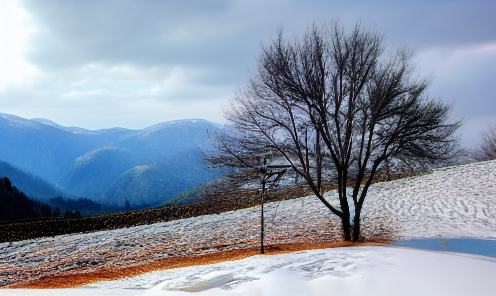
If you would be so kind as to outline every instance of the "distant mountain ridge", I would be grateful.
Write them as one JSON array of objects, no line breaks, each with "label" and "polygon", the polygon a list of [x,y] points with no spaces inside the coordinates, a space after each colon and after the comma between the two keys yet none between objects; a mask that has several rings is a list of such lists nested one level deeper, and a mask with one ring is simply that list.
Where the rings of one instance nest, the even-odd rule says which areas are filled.
[{"label": "distant mountain ridge", "polygon": [[[72,196],[92,198],[96,201],[112,204],[125,202],[148,203],[160,202],[181,192],[208,181],[215,177],[197,157],[199,149],[209,149],[211,144],[206,130],[223,128],[223,125],[199,119],[189,120],[181,120],[159,123],[140,130],[116,128],[97,130],[88,130],[76,127],[64,127],[46,119],[25,119],[17,116],[0,113],[0,160],[47,181],[63,192]],[[148,165],[146,175],[134,168]],[[123,180],[132,180],[130,185]]]},{"label": "distant mountain ridge", "polygon": [[62,194],[54,186],[50,184],[46,181],[39,177],[23,171],[5,162],[0,161],[0,179],[4,177],[8,177],[16,187],[20,188],[26,195],[34,199],[46,199]]}]

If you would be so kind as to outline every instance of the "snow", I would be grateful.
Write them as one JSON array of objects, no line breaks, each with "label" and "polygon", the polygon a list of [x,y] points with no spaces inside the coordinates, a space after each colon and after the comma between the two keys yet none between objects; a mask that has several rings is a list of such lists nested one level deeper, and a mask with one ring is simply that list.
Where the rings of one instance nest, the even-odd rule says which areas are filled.
[{"label": "snow", "polygon": [[[489,257],[463,256],[448,253],[387,247],[359,247],[321,250],[270,256],[257,256],[239,261],[156,272],[129,279],[99,283],[83,288],[64,290],[14,290],[0,289],[0,295],[102,295],[106,294],[139,295],[190,295],[184,290],[202,290],[195,295],[330,295],[335,291],[342,295],[495,295],[496,262]],[[17,281],[14,277],[35,279],[44,276],[50,276],[59,272],[78,271],[80,262],[96,262],[95,269],[131,266],[169,257],[194,255],[240,248],[254,247],[259,244],[259,207],[237,211],[116,230],[63,236],[0,244],[0,281],[7,283]],[[387,236],[397,239],[426,238],[473,238],[496,239],[496,160],[439,170],[427,175],[371,185],[363,210],[363,233],[366,237]],[[332,241],[342,239],[339,221],[313,196],[266,205],[266,244],[314,241],[324,238]],[[331,191],[325,194],[329,201],[335,198],[337,192]]]},{"label": "snow", "polygon": [[0,295],[124,295],[165,295],[196,295],[200,296],[215,295],[283,295],[287,296],[298,295],[382,295],[494,295],[496,290],[496,259],[489,257],[391,247],[350,247],[305,251],[287,254],[256,256],[237,261],[227,262],[212,265],[181,268],[154,272],[131,278],[114,281],[102,282],[75,289],[33,290],[0,290]]},{"label": "snow", "polygon": [[224,124],[215,123],[202,119],[181,119],[179,120],[175,120],[159,123],[143,129],[143,132],[148,133],[154,132],[162,129],[165,128],[177,126],[184,126],[199,125],[197,124],[204,125],[209,125],[211,124],[216,126],[217,127],[222,127],[223,125]]}]

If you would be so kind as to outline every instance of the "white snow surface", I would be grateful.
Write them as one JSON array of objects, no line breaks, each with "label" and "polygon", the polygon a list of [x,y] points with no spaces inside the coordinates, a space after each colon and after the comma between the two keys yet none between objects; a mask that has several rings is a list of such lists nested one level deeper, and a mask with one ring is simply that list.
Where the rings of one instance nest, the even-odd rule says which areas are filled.
[{"label": "white snow surface", "polygon": [[385,247],[351,247],[316,250],[277,255],[255,256],[241,260],[204,266],[189,267],[148,273],[137,277],[114,281],[102,282],[74,289],[34,290],[0,290],[0,295],[107,295],[133,296],[138,295],[196,295],[200,296],[215,295],[271,295],[278,296],[309,295],[368,295],[372,296],[403,295],[496,295],[496,263],[493,258],[452,253]]},{"label": "white snow surface", "polygon": [[[267,256],[256,256],[238,261],[155,272],[128,279],[98,283],[81,288],[62,290],[18,290],[0,289],[0,295],[155,295],[280,295],[496,295],[496,264],[494,258],[388,247],[357,247],[318,250]],[[42,264],[58,263],[49,269],[72,270],[82,259],[98,263],[95,267],[130,265],[138,259],[142,263],[172,256],[184,256],[254,246],[258,245],[259,207],[236,211],[124,229],[0,244],[0,273],[13,267],[18,275],[34,276],[30,272]],[[496,239],[496,160],[439,170],[422,176],[371,185],[363,208],[363,232],[366,237],[385,235],[399,239],[434,237],[452,238],[457,237]],[[338,221],[314,196],[266,205],[267,243],[305,241],[322,237],[340,240],[341,232]],[[329,202],[336,198],[336,191],[326,194]],[[105,257],[106,252],[112,252],[113,257]]]}]

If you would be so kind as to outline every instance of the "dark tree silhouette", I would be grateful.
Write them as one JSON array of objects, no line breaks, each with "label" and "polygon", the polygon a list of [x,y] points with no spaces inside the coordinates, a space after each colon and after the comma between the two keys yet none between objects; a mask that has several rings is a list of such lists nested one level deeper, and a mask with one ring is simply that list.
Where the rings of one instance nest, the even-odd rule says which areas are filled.
[{"label": "dark tree silhouette", "polygon": [[478,161],[484,161],[496,159],[496,125],[490,126],[487,132],[482,133],[482,143],[480,147],[476,150],[475,150],[473,154],[473,158]]},{"label": "dark tree silhouette", "polygon": [[42,203],[41,210],[41,217],[51,217],[52,211],[51,212],[51,207],[49,205],[43,204]]},{"label": "dark tree silhouette", "polygon": [[64,218],[70,219],[81,218],[82,215],[81,214],[79,210],[74,211],[74,212],[71,210],[66,210],[64,216]]},{"label": "dark tree silhouette", "polygon": [[73,215],[73,218],[81,218],[81,216],[82,216],[80,211],[78,210],[76,210]]},{"label": "dark tree silhouette", "polygon": [[0,178],[0,221],[9,221],[19,219],[34,218],[42,216],[45,217],[49,217],[51,210],[49,206],[38,201],[31,200],[22,192],[15,187],[7,177]]},{"label": "dark tree silhouette", "polygon": [[[248,88],[236,92],[224,113],[233,126],[231,131],[214,135],[216,152],[205,158],[212,167],[231,167],[240,172],[251,170],[259,164],[261,158],[286,162],[290,164],[294,172],[302,178],[321,202],[333,213],[341,219],[345,240],[358,240],[360,236],[360,215],[367,192],[375,175],[385,164],[389,166],[400,164],[423,167],[454,156],[459,140],[452,135],[462,122],[447,123],[451,107],[427,97],[428,79],[415,80],[411,77],[414,70],[411,52],[403,47],[390,56],[383,56],[385,46],[383,36],[371,30],[364,30],[359,23],[347,33],[337,22],[320,28],[313,25],[301,39],[286,38],[281,29],[277,38],[264,45],[258,60],[257,72],[249,79]],[[338,182],[339,204],[331,204],[323,196],[322,183],[332,179]],[[348,189],[347,184],[351,180],[357,181],[352,189]]]},{"label": "dark tree silhouette", "polygon": [[3,187],[9,192],[13,192],[13,187],[10,181],[7,177],[4,177],[3,180]]},{"label": "dark tree silhouette", "polygon": [[52,217],[61,217],[61,213],[59,207],[56,207],[52,214]]},{"label": "dark tree silhouette", "polygon": [[71,218],[73,217],[73,213],[72,210],[66,210],[64,214],[64,218]]}]

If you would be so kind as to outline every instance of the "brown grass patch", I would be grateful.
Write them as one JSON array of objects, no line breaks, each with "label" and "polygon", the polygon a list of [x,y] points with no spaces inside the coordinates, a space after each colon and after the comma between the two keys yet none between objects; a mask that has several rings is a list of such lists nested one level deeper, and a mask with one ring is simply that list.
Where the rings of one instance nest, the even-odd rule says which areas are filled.
[{"label": "brown grass patch", "polygon": [[[14,284],[2,288],[19,288],[40,289],[63,288],[73,288],[101,281],[115,280],[124,278],[137,276],[149,272],[191,266],[213,264],[228,261],[238,260],[260,254],[260,248],[252,248],[248,249],[243,249],[226,251],[188,257],[168,258],[136,266],[114,269],[105,268],[100,270],[83,273],[69,273],[27,282]],[[265,251],[266,255],[270,255],[307,250],[340,247],[363,246],[370,246],[385,245],[391,241],[380,239],[373,239],[356,243],[348,242],[337,242],[303,243],[279,244],[265,246]]]}]

